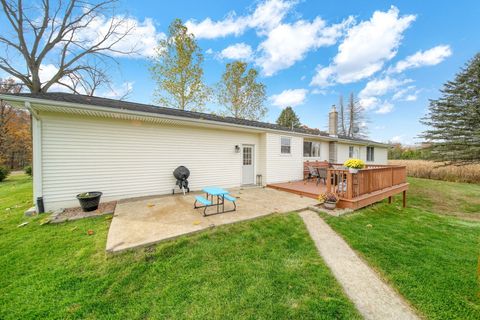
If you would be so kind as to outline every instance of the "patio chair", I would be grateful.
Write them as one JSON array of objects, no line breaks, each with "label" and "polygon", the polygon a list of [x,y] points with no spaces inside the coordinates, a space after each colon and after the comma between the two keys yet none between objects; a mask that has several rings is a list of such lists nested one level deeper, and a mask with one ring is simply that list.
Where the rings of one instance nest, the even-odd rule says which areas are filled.
[{"label": "patio chair", "polygon": [[319,173],[317,169],[311,166],[308,166],[309,174],[307,179],[308,181],[312,178],[316,178],[317,180],[316,184],[318,185],[319,184],[320,178]]},{"label": "patio chair", "polygon": [[318,168],[318,173],[319,177],[318,178],[319,180],[323,180],[323,183],[326,184],[327,174],[327,168]]}]

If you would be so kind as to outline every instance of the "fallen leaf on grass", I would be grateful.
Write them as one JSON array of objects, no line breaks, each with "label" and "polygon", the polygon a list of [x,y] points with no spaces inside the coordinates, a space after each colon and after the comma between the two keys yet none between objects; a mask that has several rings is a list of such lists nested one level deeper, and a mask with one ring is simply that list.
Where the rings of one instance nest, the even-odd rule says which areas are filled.
[{"label": "fallen leaf on grass", "polygon": [[26,221],[28,222],[24,222],[18,225],[17,227],[21,227],[25,226],[30,222]]},{"label": "fallen leaf on grass", "polygon": [[88,230],[87,233],[89,235],[93,235],[94,233],[94,231],[92,230]]},{"label": "fallen leaf on grass", "polygon": [[40,219],[39,225],[44,225],[49,223],[50,221],[50,217],[46,217],[48,218],[45,218],[41,220]]}]

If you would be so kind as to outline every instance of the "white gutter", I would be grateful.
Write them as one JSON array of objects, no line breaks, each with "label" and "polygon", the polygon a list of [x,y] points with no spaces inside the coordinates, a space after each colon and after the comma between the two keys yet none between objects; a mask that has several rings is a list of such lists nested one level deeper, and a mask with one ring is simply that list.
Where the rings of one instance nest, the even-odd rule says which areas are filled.
[{"label": "white gutter", "polygon": [[29,110],[32,115],[32,155],[33,185],[33,199],[37,212],[39,212],[39,208],[37,206],[37,200],[39,197],[43,197],[43,178],[42,171],[43,173],[42,164],[42,122],[40,116],[37,111],[32,108],[30,102],[26,101],[24,103],[25,108]]}]

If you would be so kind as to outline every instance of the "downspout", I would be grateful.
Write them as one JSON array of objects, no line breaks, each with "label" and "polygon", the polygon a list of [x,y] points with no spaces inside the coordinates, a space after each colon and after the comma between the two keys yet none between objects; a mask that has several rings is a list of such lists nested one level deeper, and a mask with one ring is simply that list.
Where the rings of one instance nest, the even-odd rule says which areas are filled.
[{"label": "downspout", "polygon": [[43,195],[42,158],[42,122],[39,113],[32,108],[30,102],[26,101],[24,102],[25,107],[30,113],[32,117],[31,125],[32,139],[32,157],[33,185],[33,200],[35,204],[37,213],[43,213],[44,211]]}]

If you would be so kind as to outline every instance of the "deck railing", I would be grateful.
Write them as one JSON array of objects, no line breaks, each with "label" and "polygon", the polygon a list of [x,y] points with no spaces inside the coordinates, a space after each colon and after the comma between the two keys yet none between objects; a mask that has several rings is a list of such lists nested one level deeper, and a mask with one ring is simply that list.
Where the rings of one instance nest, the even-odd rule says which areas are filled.
[{"label": "deck railing", "polygon": [[327,171],[326,188],[327,192],[331,192],[337,194],[338,197],[349,200],[370,193],[405,183],[406,183],[406,166],[368,165],[365,169],[359,170],[357,174],[350,173],[348,169],[334,169],[329,168]]}]

